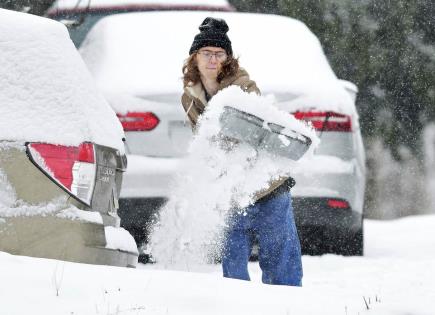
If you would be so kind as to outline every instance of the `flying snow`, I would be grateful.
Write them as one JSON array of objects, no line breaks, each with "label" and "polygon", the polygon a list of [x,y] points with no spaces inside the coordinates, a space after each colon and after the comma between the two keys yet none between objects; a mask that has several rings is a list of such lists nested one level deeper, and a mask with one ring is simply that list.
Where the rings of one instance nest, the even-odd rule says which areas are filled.
[{"label": "flying snow", "polygon": [[268,188],[270,180],[290,176],[297,162],[260,151],[246,144],[233,142],[221,136],[219,118],[225,106],[230,106],[257,116],[268,122],[272,122],[302,134],[312,139],[313,145],[302,159],[311,154],[318,141],[314,130],[288,113],[280,110],[274,106],[274,98],[269,96],[259,96],[241,91],[239,87],[230,87],[215,95],[200,120],[196,135],[191,142],[189,154],[181,163],[173,184],[168,202],[161,211],[159,222],[155,225],[151,240],[151,250],[158,263],[174,268],[190,270],[194,266],[219,257],[220,241],[225,230],[227,219],[234,210],[243,213],[243,209],[254,202],[256,193]]}]

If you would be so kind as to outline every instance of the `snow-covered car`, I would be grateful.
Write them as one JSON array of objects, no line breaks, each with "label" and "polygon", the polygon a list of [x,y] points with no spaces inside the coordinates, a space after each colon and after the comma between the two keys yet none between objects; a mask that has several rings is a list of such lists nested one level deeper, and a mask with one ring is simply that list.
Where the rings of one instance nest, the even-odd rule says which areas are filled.
[{"label": "snow-covered car", "polygon": [[[177,162],[186,152],[191,133],[189,123],[180,103],[182,91],[181,69],[198,26],[208,16],[224,18],[230,27],[229,36],[233,45],[233,50],[264,94],[272,94],[279,108],[295,114],[297,118],[311,121],[322,141],[312,160],[296,168],[293,175],[297,183],[292,191],[296,218],[304,253],[310,253],[327,251],[348,254],[361,254],[363,249],[363,200],[365,184],[365,159],[355,102],[357,87],[351,83],[338,79],[328,63],[318,39],[302,22],[282,16],[240,13],[193,12],[146,12],[117,15],[103,19],[90,31],[80,50],[83,58],[96,79],[97,83],[123,122],[129,157],[129,165],[121,192],[121,216],[127,228],[135,234],[139,243],[147,238],[140,235],[169,195],[171,180],[177,169]],[[256,34],[254,40],[247,34]]]},{"label": "snow-covered car", "polygon": [[169,10],[173,11],[184,10],[234,11],[236,9],[226,0],[56,0],[48,10],[46,14],[51,18],[60,21],[68,26],[71,38],[78,48],[88,32],[97,21],[106,16],[119,13],[146,11],[165,11]]},{"label": "snow-covered car", "polygon": [[[285,101],[278,106],[288,109],[297,118],[311,122],[321,141],[312,158],[301,162],[294,170],[294,177],[297,184],[292,190],[295,217],[303,247],[304,253],[310,254],[327,253],[336,253],[346,255],[362,255],[364,243],[363,236],[363,213],[365,186],[365,153],[356,109],[353,103],[349,104],[343,103],[335,107],[333,102],[320,105],[301,106],[304,102]],[[352,98],[354,103],[358,90],[356,86],[350,82],[344,81],[339,81]]]},{"label": "snow-covered car", "polygon": [[63,24],[46,18],[0,9],[0,114],[0,250],[18,255],[32,256],[87,263],[134,267],[137,263],[137,248],[133,238],[126,230],[120,227],[120,220],[117,214],[119,194],[126,162],[122,128],[115,114],[97,88],[79,54],[70,39],[66,28]]}]

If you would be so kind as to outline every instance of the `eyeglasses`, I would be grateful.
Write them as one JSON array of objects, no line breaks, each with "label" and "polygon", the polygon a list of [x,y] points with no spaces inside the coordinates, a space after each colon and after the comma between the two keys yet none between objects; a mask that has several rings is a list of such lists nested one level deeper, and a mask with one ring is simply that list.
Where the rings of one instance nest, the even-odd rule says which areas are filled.
[{"label": "eyeglasses", "polygon": [[211,60],[212,57],[215,56],[217,60],[222,61],[224,61],[227,57],[227,56],[226,52],[222,51],[214,52],[208,50],[204,50],[202,51],[198,51],[198,53],[206,59]]}]

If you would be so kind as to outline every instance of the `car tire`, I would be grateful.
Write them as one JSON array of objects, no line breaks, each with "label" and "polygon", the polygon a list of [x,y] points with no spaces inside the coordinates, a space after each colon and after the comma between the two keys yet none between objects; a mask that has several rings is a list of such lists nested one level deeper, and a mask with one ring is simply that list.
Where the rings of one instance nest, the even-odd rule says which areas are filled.
[{"label": "car tire", "polygon": [[345,256],[363,256],[364,250],[364,238],[363,227],[361,227],[356,233],[347,237],[344,241],[344,243],[339,254],[341,254]]}]

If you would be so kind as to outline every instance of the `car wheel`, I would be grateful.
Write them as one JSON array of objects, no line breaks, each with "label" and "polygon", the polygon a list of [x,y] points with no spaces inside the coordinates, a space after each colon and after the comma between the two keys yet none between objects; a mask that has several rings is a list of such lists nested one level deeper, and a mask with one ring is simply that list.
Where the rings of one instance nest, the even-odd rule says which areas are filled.
[{"label": "car wheel", "polygon": [[361,227],[355,234],[347,237],[344,241],[344,243],[339,254],[341,254],[345,256],[362,256],[364,251],[364,239],[363,228]]}]

